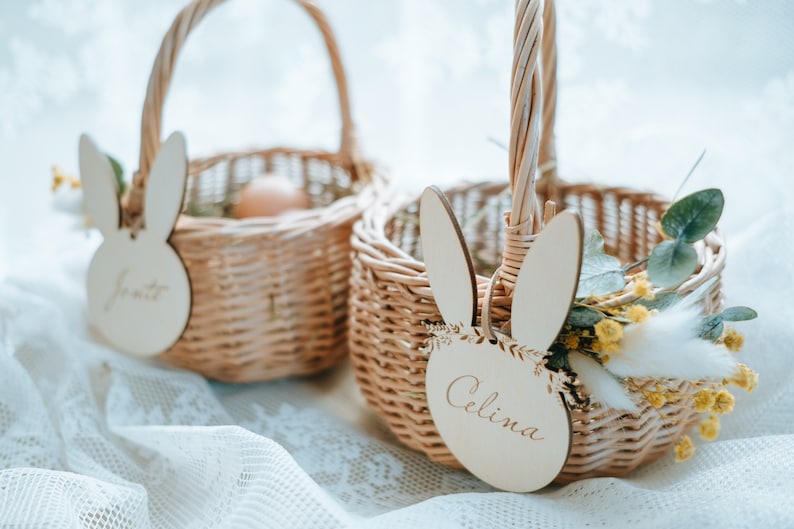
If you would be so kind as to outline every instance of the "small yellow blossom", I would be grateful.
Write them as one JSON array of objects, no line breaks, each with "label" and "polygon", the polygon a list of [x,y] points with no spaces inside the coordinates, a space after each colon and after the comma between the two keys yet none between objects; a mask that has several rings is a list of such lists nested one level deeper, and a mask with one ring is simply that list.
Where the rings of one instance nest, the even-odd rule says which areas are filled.
[{"label": "small yellow blossom", "polygon": [[750,368],[743,364],[738,364],[738,372],[728,379],[728,383],[729,383],[743,389],[749,393],[753,391],[757,386],[759,375]]},{"label": "small yellow blossom", "polygon": [[723,389],[716,393],[714,405],[712,406],[711,411],[717,414],[724,414],[729,413],[734,410],[735,398],[729,391]]},{"label": "small yellow blossom", "polygon": [[633,286],[633,290],[634,294],[642,298],[648,299],[652,299],[655,297],[652,291],[651,286],[648,280],[644,278],[635,278]]},{"label": "small yellow blossom", "polygon": [[743,348],[745,337],[733,328],[728,328],[725,333],[723,337],[723,343],[728,350],[735,353],[739,352]]},{"label": "small yellow blossom", "polygon": [[79,179],[68,175],[62,171],[56,166],[52,166],[52,174],[53,178],[52,183],[52,191],[54,192],[58,190],[61,186],[68,183],[71,188],[79,188],[81,184]]},{"label": "small yellow blossom", "polygon": [[720,418],[716,415],[710,415],[708,419],[704,420],[699,427],[699,431],[700,435],[704,440],[711,441],[715,440],[718,436],[720,432]]},{"label": "small yellow blossom", "polygon": [[604,354],[600,356],[603,365],[609,362],[610,360],[610,355],[608,354]]},{"label": "small yellow blossom", "polygon": [[565,348],[569,350],[574,350],[578,349],[580,344],[580,340],[578,336],[574,334],[568,334],[565,339],[564,344]]},{"label": "small yellow blossom", "polygon": [[616,343],[623,337],[623,329],[621,324],[616,321],[606,318],[604,318],[594,325],[594,329],[597,337],[603,344]]},{"label": "small yellow blossom", "polygon": [[646,306],[636,304],[628,307],[625,314],[628,319],[633,323],[641,323],[645,321],[651,316]]},{"label": "small yellow blossom", "polygon": [[703,389],[696,394],[694,398],[694,407],[697,412],[703,413],[709,410],[714,406],[716,398],[715,397],[716,394],[714,390],[710,389]]},{"label": "small yellow blossom", "polygon": [[606,354],[611,353],[618,353],[621,351],[620,344],[618,343],[609,343],[605,344],[602,344],[601,348],[601,352]]},{"label": "small yellow blossom", "polygon": [[692,457],[695,451],[695,447],[692,441],[689,436],[684,435],[674,447],[675,457],[675,462],[682,462]]},{"label": "small yellow blossom", "polygon": [[661,408],[666,403],[666,398],[664,394],[660,392],[646,392],[645,395],[650,404],[656,409]]}]

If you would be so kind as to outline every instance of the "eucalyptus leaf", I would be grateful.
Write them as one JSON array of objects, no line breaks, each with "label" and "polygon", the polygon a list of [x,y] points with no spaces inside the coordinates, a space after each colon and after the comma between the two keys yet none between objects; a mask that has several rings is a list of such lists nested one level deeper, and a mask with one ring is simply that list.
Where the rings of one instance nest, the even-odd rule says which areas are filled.
[{"label": "eucalyptus leaf", "polygon": [[663,231],[672,238],[689,243],[695,242],[702,239],[715,228],[724,208],[724,195],[719,189],[707,189],[696,192],[681,199],[670,206],[661,219],[661,226]]},{"label": "eucalyptus leaf", "polygon": [[650,299],[642,298],[635,302],[637,304],[643,305],[649,310],[657,310],[662,311],[677,303],[681,298],[676,292],[668,291],[666,292],[661,292],[656,294],[654,298]]},{"label": "eucalyptus leaf", "polygon": [[724,310],[721,314],[723,320],[728,321],[745,321],[757,318],[757,312],[749,307],[739,306],[734,307],[730,307]]},{"label": "eucalyptus leaf", "polygon": [[654,285],[663,288],[671,288],[680,284],[692,274],[697,266],[697,253],[695,249],[680,240],[668,240],[661,243],[654,248],[648,260],[647,271],[649,278]]},{"label": "eucalyptus leaf", "polygon": [[625,286],[625,276],[620,262],[617,258],[604,254],[598,254],[583,258],[582,263],[576,297],[579,298],[591,296],[601,296],[621,291]]},{"label": "eucalyptus leaf", "polygon": [[602,235],[598,231],[593,229],[588,231],[585,236],[583,243],[583,257],[587,257],[593,255],[604,254],[604,240]]},{"label": "eucalyptus leaf", "polygon": [[708,316],[703,319],[699,328],[699,335],[701,338],[709,340],[713,342],[717,340],[722,334],[724,326],[723,323],[723,319],[721,314]]},{"label": "eucalyptus leaf", "polygon": [[552,352],[552,354],[546,357],[546,367],[554,371],[570,371],[571,368],[568,359],[568,352],[563,348],[555,348]]},{"label": "eucalyptus leaf", "polygon": [[110,163],[114,173],[116,179],[119,196],[123,195],[126,190],[126,183],[124,179],[124,173],[123,168],[119,161],[111,155],[105,154]]},{"label": "eucalyptus leaf", "polygon": [[574,327],[585,328],[592,327],[602,319],[603,319],[603,315],[598,311],[588,307],[574,306],[569,313],[566,323]]},{"label": "eucalyptus leaf", "polygon": [[583,252],[582,263],[576,297],[580,298],[590,296],[601,296],[621,291],[625,286],[625,273],[618,259],[604,253],[604,240],[601,234],[596,230],[592,230],[587,233],[583,242]]}]

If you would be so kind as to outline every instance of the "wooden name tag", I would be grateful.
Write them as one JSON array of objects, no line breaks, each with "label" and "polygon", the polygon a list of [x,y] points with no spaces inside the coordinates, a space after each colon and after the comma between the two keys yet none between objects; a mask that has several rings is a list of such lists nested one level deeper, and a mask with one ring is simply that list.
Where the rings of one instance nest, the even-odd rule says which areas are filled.
[{"label": "wooden name tag", "polygon": [[120,228],[120,210],[116,181],[109,161],[85,135],[80,139],[80,169],[87,211],[104,238],[89,266],[87,278],[88,313],[91,324],[117,349],[137,355],[155,355],[166,351],[179,339],[187,324],[191,307],[191,289],[187,272],[179,256],[167,242],[182,206],[187,169],[184,138],[176,132],[163,145],[154,162],[144,195],[144,225],[134,236],[129,228]]},{"label": "wooden name tag", "polygon": [[559,213],[537,237],[526,257],[516,282],[512,306],[512,338],[496,333],[496,343],[491,343],[476,324],[477,296],[473,266],[460,229],[449,205],[441,192],[431,186],[423,195],[420,208],[422,247],[430,285],[445,323],[430,325],[431,335],[426,350],[429,355],[426,378],[426,391],[429,408],[436,427],[453,455],[477,477],[499,489],[517,492],[535,491],[551,483],[565,465],[571,447],[571,420],[563,395],[567,375],[546,369],[544,358],[566,319],[577,286],[582,250],[582,226],[579,216],[566,211]]}]

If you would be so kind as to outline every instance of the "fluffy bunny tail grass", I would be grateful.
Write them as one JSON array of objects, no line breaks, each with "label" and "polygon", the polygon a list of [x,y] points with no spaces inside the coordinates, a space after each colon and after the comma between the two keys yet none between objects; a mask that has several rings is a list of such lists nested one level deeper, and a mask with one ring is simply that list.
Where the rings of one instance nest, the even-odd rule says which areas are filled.
[{"label": "fluffy bunny tail grass", "polygon": [[592,399],[610,408],[631,411],[637,411],[638,407],[629,397],[625,387],[619,380],[596,361],[580,353],[571,353],[568,358],[571,366],[590,393]]},{"label": "fluffy bunny tail grass", "polygon": [[626,326],[620,344],[621,352],[610,355],[610,361],[604,367],[618,377],[665,377],[692,380],[724,378],[729,376],[736,370],[736,362],[731,353],[721,346],[699,337],[698,330],[701,319],[698,308],[689,304],[675,305],[643,322]]}]

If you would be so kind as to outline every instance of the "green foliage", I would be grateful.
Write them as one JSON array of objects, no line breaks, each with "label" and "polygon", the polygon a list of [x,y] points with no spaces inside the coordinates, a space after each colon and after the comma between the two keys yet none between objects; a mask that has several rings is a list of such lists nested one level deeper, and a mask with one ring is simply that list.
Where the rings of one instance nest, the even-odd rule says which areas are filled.
[{"label": "green foliage", "polygon": [[562,347],[554,346],[551,349],[551,354],[546,357],[546,365],[550,370],[557,371],[570,371],[571,369],[568,357],[568,351]]},{"label": "green foliage", "polygon": [[661,243],[654,248],[649,258],[647,267],[648,275],[654,285],[664,288],[671,288],[677,286],[693,273],[697,265],[697,254],[694,248],[680,240],[668,240]]},{"label": "green foliage", "polygon": [[598,231],[592,230],[587,234],[583,243],[583,252],[582,263],[576,297],[581,298],[591,296],[601,296],[620,291],[625,287],[625,273],[618,259],[604,253],[604,239]]},{"label": "green foliage", "polygon": [[706,189],[687,196],[672,204],[662,217],[661,222],[662,230],[670,237],[690,244],[702,239],[716,227],[724,207],[724,198],[722,192],[717,189]]},{"label": "green foliage", "polygon": [[671,288],[680,284],[695,271],[697,264],[697,253],[691,245],[704,237],[715,228],[724,208],[724,196],[719,189],[706,189],[684,197],[670,206],[661,219],[661,229],[671,240],[664,241],[654,248],[649,258],[647,270],[649,278],[653,284],[662,288]]},{"label": "green foliage", "polygon": [[707,316],[703,319],[699,328],[699,336],[704,339],[712,341],[716,341],[721,335],[724,328],[722,316],[719,314]]},{"label": "green foliage", "polygon": [[580,306],[574,306],[569,313],[566,323],[574,327],[585,328],[592,327],[604,317],[602,313],[592,308]]},{"label": "green foliage", "polygon": [[106,156],[109,161],[111,165],[116,179],[118,192],[119,196],[121,196],[125,193],[127,185],[124,179],[124,173],[123,168],[119,161],[112,156],[108,154],[104,156]]},{"label": "green foliage", "polygon": [[757,318],[757,312],[749,307],[739,306],[734,307],[730,307],[724,310],[721,315],[722,315],[723,320],[735,322],[751,320]]},{"label": "green foliage", "polygon": [[660,292],[652,299],[640,299],[636,301],[636,303],[644,306],[649,310],[657,310],[662,311],[677,303],[682,298],[675,292],[667,291],[669,292]]},{"label": "green foliage", "polygon": [[726,308],[723,312],[705,317],[701,323],[699,330],[700,337],[708,340],[715,341],[721,336],[724,328],[723,321],[745,321],[757,318],[757,312],[750,308],[742,306]]}]

